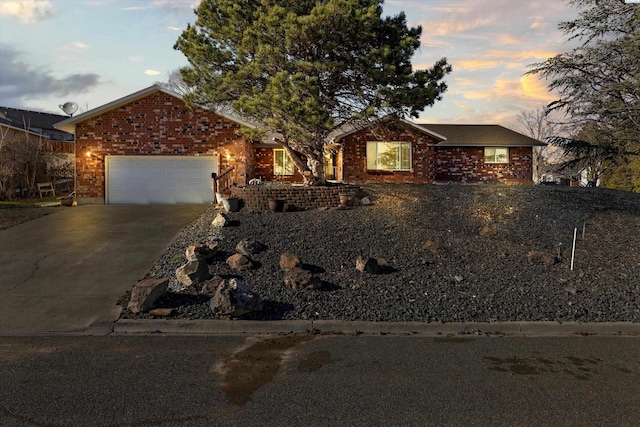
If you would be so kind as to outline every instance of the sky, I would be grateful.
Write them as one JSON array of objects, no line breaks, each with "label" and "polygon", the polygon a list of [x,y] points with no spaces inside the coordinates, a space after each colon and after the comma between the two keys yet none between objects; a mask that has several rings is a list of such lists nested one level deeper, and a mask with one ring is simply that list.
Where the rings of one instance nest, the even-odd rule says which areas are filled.
[{"label": "sky", "polygon": [[[63,114],[58,106],[68,101],[78,102],[81,112],[95,108],[167,79],[169,72],[188,64],[186,58],[172,47],[187,24],[195,21],[194,9],[200,0],[0,0],[0,106]],[[579,14],[562,0],[386,0],[383,5],[383,15],[395,15],[404,10],[409,26],[422,25],[421,47],[413,59],[414,70],[427,68],[444,56],[454,68],[445,79],[449,87],[442,100],[425,109],[417,121],[437,123],[475,123],[513,125],[520,110],[535,109],[554,100],[554,94],[547,91],[546,83],[534,76],[525,76],[529,65],[573,48],[557,28],[558,22],[573,19]]]}]

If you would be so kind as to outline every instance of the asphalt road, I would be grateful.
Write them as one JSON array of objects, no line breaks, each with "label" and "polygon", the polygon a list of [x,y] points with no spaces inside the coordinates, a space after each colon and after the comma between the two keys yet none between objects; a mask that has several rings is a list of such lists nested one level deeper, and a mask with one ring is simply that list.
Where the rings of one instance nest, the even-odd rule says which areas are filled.
[{"label": "asphalt road", "polygon": [[640,337],[593,337],[532,338],[469,336],[432,338],[405,336],[347,336],[302,334],[283,336],[114,336],[0,337],[0,426],[300,426],[492,425],[497,426],[639,425],[640,408]]}]

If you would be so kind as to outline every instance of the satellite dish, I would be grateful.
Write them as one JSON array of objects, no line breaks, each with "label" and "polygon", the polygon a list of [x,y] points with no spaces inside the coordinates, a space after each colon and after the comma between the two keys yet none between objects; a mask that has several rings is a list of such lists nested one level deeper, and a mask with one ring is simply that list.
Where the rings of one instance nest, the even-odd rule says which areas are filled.
[{"label": "satellite dish", "polygon": [[61,108],[64,112],[66,114],[72,117],[74,113],[78,110],[78,104],[74,102],[67,102],[59,106],[59,108]]}]

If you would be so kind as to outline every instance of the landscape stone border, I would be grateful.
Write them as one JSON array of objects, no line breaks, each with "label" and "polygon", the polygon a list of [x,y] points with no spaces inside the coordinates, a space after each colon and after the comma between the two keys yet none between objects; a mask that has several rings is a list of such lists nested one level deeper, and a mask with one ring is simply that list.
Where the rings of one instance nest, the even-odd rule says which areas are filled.
[{"label": "landscape stone border", "polygon": [[482,336],[493,337],[509,336],[530,337],[549,337],[572,336],[578,337],[595,336],[619,336],[636,337],[640,336],[640,324],[631,322],[604,322],[600,323],[558,322],[484,322],[450,323],[394,322],[347,321],[329,320],[260,321],[240,320],[174,320],[164,319],[142,320],[121,319],[114,324],[112,333],[118,335],[148,334],[185,335],[254,334],[320,332],[351,335],[366,334],[387,335],[404,335],[441,338]]}]

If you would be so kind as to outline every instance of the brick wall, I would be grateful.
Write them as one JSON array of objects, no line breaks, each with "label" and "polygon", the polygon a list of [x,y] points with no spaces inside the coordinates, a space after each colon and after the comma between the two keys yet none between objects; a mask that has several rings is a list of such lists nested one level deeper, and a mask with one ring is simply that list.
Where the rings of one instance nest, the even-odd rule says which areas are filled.
[{"label": "brick wall", "polygon": [[268,199],[281,199],[285,200],[285,210],[299,210],[314,209],[326,207],[337,207],[339,204],[339,194],[345,192],[361,195],[359,187],[345,185],[314,187],[309,187],[282,185],[256,185],[258,186],[235,187],[230,189],[230,193],[231,197],[242,199],[244,204],[243,211],[254,212],[263,212],[269,210]]},{"label": "brick wall", "polygon": [[[105,155],[148,155],[152,156],[173,155],[198,156],[219,156],[219,168],[221,172],[231,167],[235,167],[234,176],[236,183],[243,185],[251,176],[254,160],[253,150],[249,142],[239,135],[240,126],[236,123],[213,113],[199,109],[191,109],[180,99],[161,92],[155,92],[144,98],[134,101],[76,124],[76,165],[77,183],[76,192],[78,198],[98,201],[105,198]],[[92,153],[91,157],[85,156],[88,151]]]},{"label": "brick wall", "polygon": [[303,178],[297,168],[294,168],[294,175],[276,176],[273,175],[274,167],[274,156],[272,147],[261,147],[255,147],[254,158],[253,176],[260,178],[266,181],[271,181],[294,182],[303,183]]},{"label": "brick wall", "polygon": [[509,163],[503,164],[484,163],[484,147],[436,147],[436,156],[435,179],[439,181],[448,181],[466,183],[491,182],[503,182],[509,184],[532,184],[532,147],[519,147],[509,148]]},{"label": "brick wall", "polygon": [[[435,178],[434,172],[435,158],[435,140],[425,134],[398,123],[387,123],[382,126],[368,128],[347,136],[341,142],[344,148],[342,152],[343,166],[343,181],[348,182],[360,183],[365,182],[402,182],[425,183],[433,182]],[[367,170],[366,149],[366,141],[407,141],[412,143],[412,169],[408,171],[379,171]]]}]

